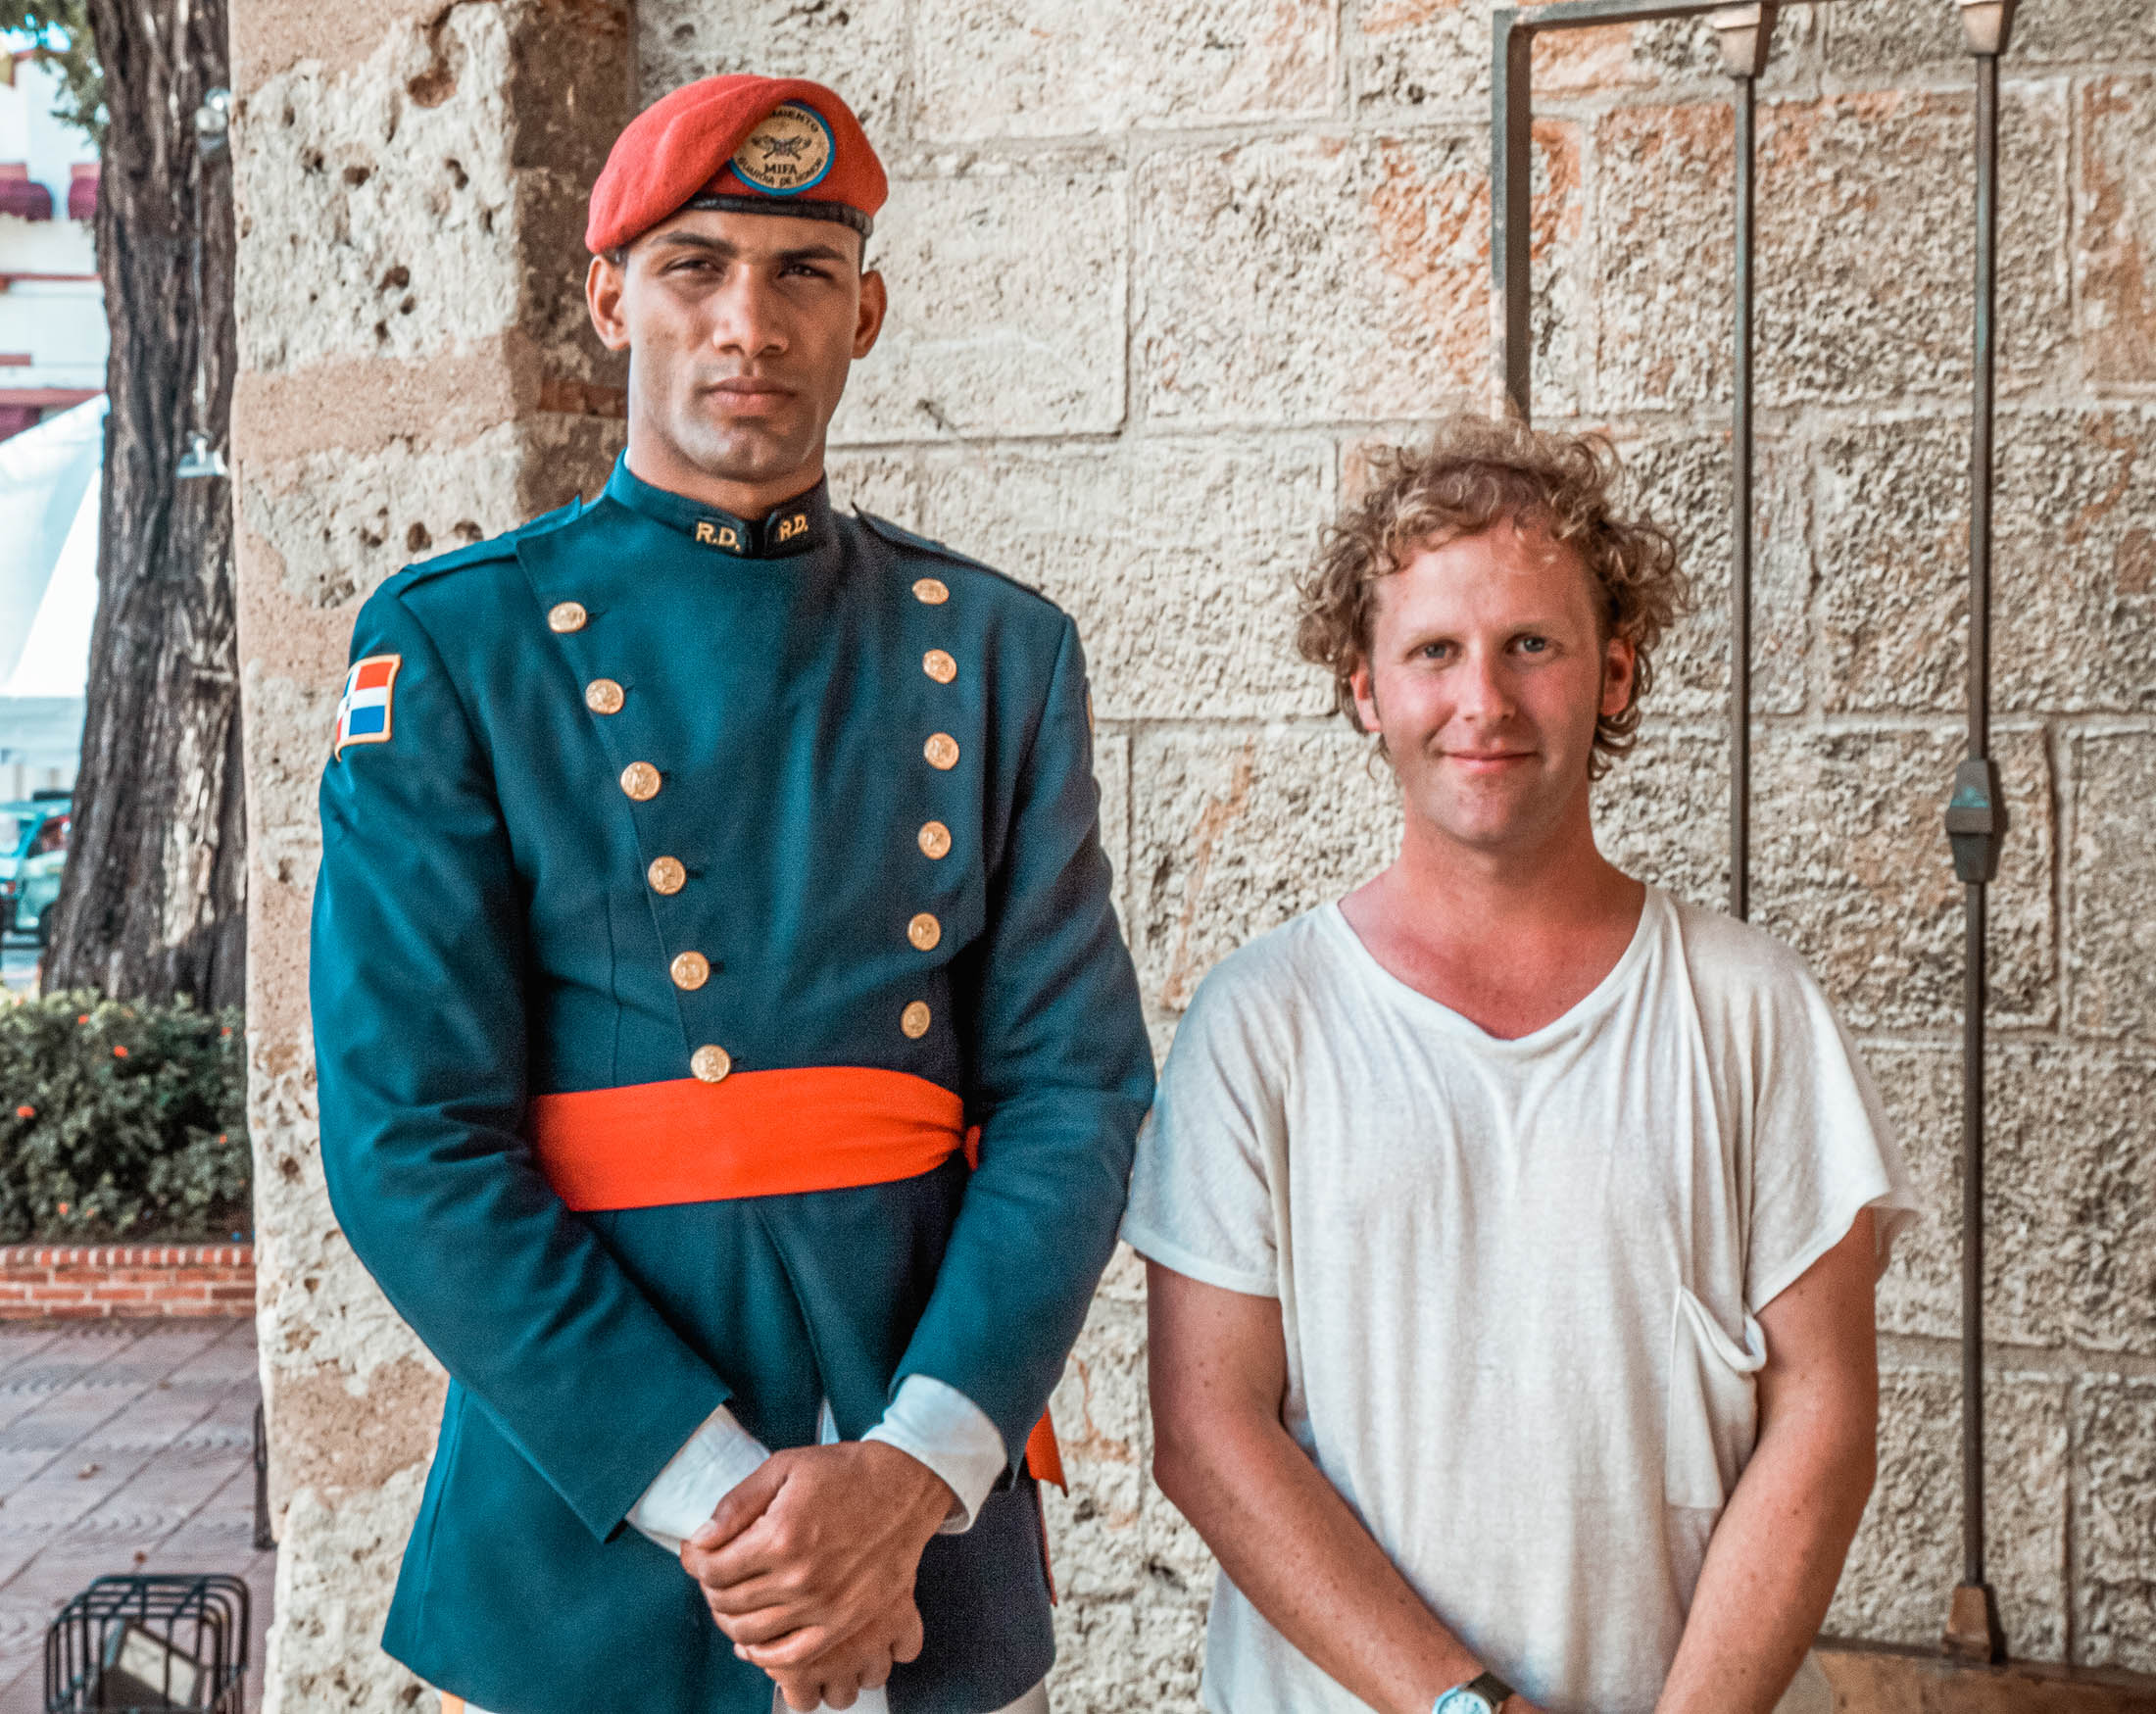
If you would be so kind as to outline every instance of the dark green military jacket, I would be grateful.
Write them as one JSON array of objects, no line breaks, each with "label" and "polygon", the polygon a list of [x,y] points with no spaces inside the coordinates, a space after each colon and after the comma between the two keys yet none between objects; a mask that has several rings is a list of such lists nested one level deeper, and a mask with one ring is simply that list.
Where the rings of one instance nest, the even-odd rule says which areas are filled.
[{"label": "dark green military jacket", "polygon": [[[821,488],[760,522],[729,517],[639,481],[620,465],[600,499],[395,575],[362,609],[336,756],[325,770],[311,970],[323,1160],[333,1206],[356,1252],[452,1377],[436,1454],[383,1642],[425,1680],[501,1714],[767,1714],[770,1682],[735,1657],[679,1564],[623,1523],[646,1487],[720,1401],[769,1445],[812,1445],[824,1398],[846,1439],[871,1428],[902,1379],[922,1372],[960,1390],[997,1424],[1014,1467],[968,1533],[932,1541],[918,1579],[926,1650],[891,1681],[894,1713],[997,1709],[1041,1678],[1053,1655],[1034,1489],[1020,1459],[1110,1253],[1153,1069],[1100,842],[1084,662],[1070,619],[1034,592],[875,518],[834,514]],[[573,1213],[537,1169],[527,1139],[531,1097],[681,1080],[700,1070],[858,1066],[907,1072],[957,1093],[981,1134],[977,1172],[956,1157],[925,1175],[861,1189]],[[684,951],[703,955],[709,979],[685,989],[668,973]],[[907,929],[925,911],[942,929],[929,951]]]}]

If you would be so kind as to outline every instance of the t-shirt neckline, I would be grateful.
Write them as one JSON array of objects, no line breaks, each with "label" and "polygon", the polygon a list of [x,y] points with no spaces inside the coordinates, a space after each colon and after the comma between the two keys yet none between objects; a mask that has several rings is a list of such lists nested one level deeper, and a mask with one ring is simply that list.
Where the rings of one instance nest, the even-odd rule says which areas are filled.
[{"label": "t-shirt neckline", "polygon": [[1666,894],[1652,883],[1644,883],[1644,896],[1638,922],[1623,953],[1594,988],[1559,1016],[1529,1034],[1515,1038],[1495,1037],[1469,1018],[1409,984],[1389,970],[1361,940],[1336,899],[1316,912],[1325,930],[1344,944],[1347,955],[1379,992],[1390,995],[1396,1004],[1448,1032],[1464,1036],[1486,1051],[1529,1054],[1588,1025],[1613,1005],[1645,961],[1669,906]]}]

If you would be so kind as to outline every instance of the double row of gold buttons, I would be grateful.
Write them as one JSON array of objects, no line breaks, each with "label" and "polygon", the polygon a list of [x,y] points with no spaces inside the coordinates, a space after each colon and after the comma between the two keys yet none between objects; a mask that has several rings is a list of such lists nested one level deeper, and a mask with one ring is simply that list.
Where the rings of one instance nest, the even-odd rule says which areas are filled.
[{"label": "double row of gold buttons", "polygon": [[[633,802],[647,802],[656,797],[663,784],[659,768],[640,759],[625,766],[618,779],[622,790]],[[710,966],[707,955],[692,950],[677,954],[668,966],[675,987],[693,993],[710,979]],[[619,682],[603,676],[588,683],[583,696],[588,710],[601,716],[615,714],[625,706],[625,692]],[[691,1055],[691,1074],[708,1083],[721,1082],[732,1070],[731,1056],[722,1047],[707,1043]],[[660,856],[647,866],[647,884],[663,897],[678,893],[686,883],[686,867],[672,856]],[[937,730],[924,744],[924,758],[932,767],[949,772],[959,759],[959,746],[950,734]],[[935,914],[924,911],[913,916],[906,927],[909,944],[925,954],[941,944],[942,926]],[[547,614],[550,628],[559,635],[580,631],[589,622],[588,611],[574,601],[556,604]],[[932,819],[923,824],[917,837],[919,848],[931,860],[941,860],[952,849],[952,833],[943,821]],[[937,684],[954,683],[958,668],[952,654],[933,648],[923,656],[923,672]],[[901,1031],[911,1040],[924,1036],[932,1024],[931,1008],[923,1001],[913,1001],[901,1012]],[[939,606],[949,601],[949,588],[939,579],[925,576],[914,583],[911,591],[922,605]]]}]

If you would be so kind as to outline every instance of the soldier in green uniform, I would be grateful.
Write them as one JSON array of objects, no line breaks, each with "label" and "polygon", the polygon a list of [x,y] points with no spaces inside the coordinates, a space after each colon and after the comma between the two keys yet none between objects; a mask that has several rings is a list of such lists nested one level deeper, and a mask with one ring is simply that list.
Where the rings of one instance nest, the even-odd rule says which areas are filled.
[{"label": "soldier in green uniform", "polygon": [[825,431],[851,366],[876,343],[886,296],[863,252],[886,178],[854,115],[820,84],[733,75],[676,90],[623,132],[591,198],[589,305],[602,338],[630,355],[628,450],[599,497],[393,576],[362,609],[322,795],[312,988],[326,1182],[350,1244],[452,1377],[436,1453],[383,1642],[446,1697],[502,1714],[764,1714],[774,1703],[949,1714],[1036,1706],[1053,1651],[1038,1478],[1055,1471],[1044,1410],[1111,1249],[1153,1070],[1100,843],[1084,660],[1070,619],[1027,588],[876,517],[835,512],[823,486]]}]

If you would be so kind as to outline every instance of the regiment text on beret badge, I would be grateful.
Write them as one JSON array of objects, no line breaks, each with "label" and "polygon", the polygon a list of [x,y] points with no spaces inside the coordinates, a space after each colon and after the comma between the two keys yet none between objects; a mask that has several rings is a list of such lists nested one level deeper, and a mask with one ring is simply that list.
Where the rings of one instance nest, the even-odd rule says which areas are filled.
[{"label": "regiment text on beret badge", "polygon": [[783,102],[749,133],[730,161],[735,173],[753,188],[774,196],[794,196],[811,189],[828,173],[836,152],[832,127],[812,109],[799,102]]}]

